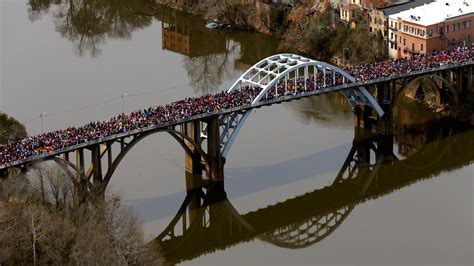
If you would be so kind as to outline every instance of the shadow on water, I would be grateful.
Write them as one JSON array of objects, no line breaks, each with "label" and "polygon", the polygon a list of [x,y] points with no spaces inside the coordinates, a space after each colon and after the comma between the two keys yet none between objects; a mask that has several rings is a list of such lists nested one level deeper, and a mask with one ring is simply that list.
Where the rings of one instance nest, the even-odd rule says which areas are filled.
[{"label": "shadow on water", "polygon": [[[395,136],[379,136],[356,128],[353,142],[331,185],[315,189],[308,193],[244,214],[237,211],[229,200],[222,185],[210,183],[204,186],[188,188],[182,204],[177,213],[166,228],[152,243],[159,245],[167,262],[176,263],[188,260],[247,241],[258,239],[283,248],[298,249],[308,247],[322,240],[336,230],[344,221],[358,204],[381,197],[418,182],[438,176],[441,172],[452,171],[470,164],[474,161],[474,128],[447,119],[400,126]],[[259,171],[271,171],[278,179],[285,176],[285,183],[300,178],[300,171],[278,173],[282,168],[295,169],[299,164],[298,160],[290,160],[282,163],[242,170],[239,182],[249,184],[247,177],[257,177],[261,175],[272,176]],[[408,154],[401,147],[407,145],[407,139],[416,140]],[[299,160],[317,160],[319,155],[310,155]],[[320,171],[317,166],[312,171]],[[395,150],[398,145],[399,153]]]}]

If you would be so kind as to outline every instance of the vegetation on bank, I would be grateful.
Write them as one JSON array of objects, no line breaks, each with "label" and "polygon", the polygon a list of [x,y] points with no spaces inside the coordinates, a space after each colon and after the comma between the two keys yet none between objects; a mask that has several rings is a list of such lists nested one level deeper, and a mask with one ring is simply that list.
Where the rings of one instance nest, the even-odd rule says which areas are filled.
[{"label": "vegetation on bank", "polygon": [[0,112],[0,144],[9,142],[10,141],[18,140],[26,137],[27,135],[26,129],[24,125],[23,125],[13,117],[9,117],[7,114]]},{"label": "vegetation on bank", "polygon": [[281,40],[280,50],[287,52],[292,52],[308,56],[325,62],[351,64],[370,63],[387,59],[388,55],[381,34],[375,35],[369,32],[367,21],[362,17],[358,18],[359,23],[356,28],[352,28],[339,20],[339,14],[327,0],[310,0],[298,2],[295,6],[279,3],[266,4],[261,2],[229,0],[212,3],[204,1],[188,6],[177,6],[175,2],[167,0],[157,0],[158,3],[181,9],[200,16],[207,20],[217,19],[235,28],[258,31],[272,35]]},{"label": "vegetation on bank", "polygon": [[0,180],[0,264],[4,265],[73,265],[151,265],[162,264],[157,252],[152,252],[144,242],[141,224],[131,211],[122,207],[119,198],[114,196],[81,204],[75,204],[75,189],[68,177],[59,170],[52,167],[43,167],[38,169],[37,175],[28,178],[20,174]]},{"label": "vegetation on bank", "polygon": [[281,45],[281,49],[304,54],[322,61],[336,63],[335,58],[339,58],[339,63],[348,64],[352,64],[371,63],[388,59],[381,34],[375,35],[369,32],[367,22],[362,18],[359,19],[360,22],[356,28],[352,28],[339,21],[337,12],[329,6],[319,11],[312,16],[304,16],[300,15],[295,18],[283,35]]},{"label": "vegetation on bank", "polygon": [[448,105],[441,113],[446,116],[450,116],[460,120],[463,121],[470,122],[473,126],[474,124],[474,93],[471,92],[464,97],[460,97],[460,101],[459,105]]},{"label": "vegetation on bank", "polygon": [[[0,180],[0,265],[138,265],[153,265],[162,264],[162,259],[155,250],[151,250],[144,240],[141,223],[132,212],[121,205],[119,196],[109,196],[104,199],[91,199],[85,203],[79,204],[77,192],[71,180],[64,172],[53,165],[44,164],[37,166],[26,175],[11,169],[9,177]],[[0,112],[0,143],[27,137],[25,127],[15,119]]]}]

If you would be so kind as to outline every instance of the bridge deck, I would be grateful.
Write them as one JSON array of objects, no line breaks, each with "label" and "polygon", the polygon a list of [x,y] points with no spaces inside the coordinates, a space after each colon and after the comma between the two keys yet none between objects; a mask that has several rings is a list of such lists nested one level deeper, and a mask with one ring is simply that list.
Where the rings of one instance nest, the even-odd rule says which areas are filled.
[{"label": "bridge deck", "polygon": [[440,71],[473,65],[474,64],[474,60],[472,60],[461,63],[448,64],[435,68],[411,72],[403,74],[365,81],[361,81],[354,83],[348,83],[341,85],[323,88],[316,90],[302,92],[292,95],[280,96],[271,100],[263,100],[254,104],[225,109],[220,110],[203,114],[199,114],[182,119],[159,124],[105,137],[91,141],[87,141],[83,143],[69,146],[65,148],[42,153],[38,155],[30,157],[26,159],[0,165],[0,170],[29,163],[35,161],[55,156],[64,153],[73,151],[82,148],[97,144],[101,144],[106,142],[116,140],[125,137],[129,137],[141,133],[153,131],[157,131],[161,129],[165,129],[191,121],[204,119],[216,115],[222,115],[237,112],[241,112],[252,109],[290,101],[326,93],[335,92],[362,86],[368,86],[377,84],[402,78],[406,78],[430,74]]}]

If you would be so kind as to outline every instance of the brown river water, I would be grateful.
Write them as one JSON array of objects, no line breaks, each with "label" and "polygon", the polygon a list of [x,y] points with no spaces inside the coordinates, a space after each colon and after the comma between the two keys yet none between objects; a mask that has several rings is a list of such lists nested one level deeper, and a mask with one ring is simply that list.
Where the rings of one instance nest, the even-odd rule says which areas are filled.
[{"label": "brown river water", "polygon": [[[192,211],[197,217],[194,221],[212,221],[206,225],[187,225],[188,229],[176,233],[177,237],[162,243],[164,257],[169,264],[234,265],[282,264],[287,265],[473,265],[474,128],[434,115],[415,102],[400,101],[395,108],[395,135],[393,139],[355,138],[368,133],[354,130],[351,110],[340,95],[333,94],[257,109],[247,120],[229,154],[225,167],[225,190],[217,189],[217,196],[208,195],[212,204]],[[229,29],[207,30],[202,20],[180,12],[157,6],[146,0],[112,1],[57,1],[41,0],[23,1],[7,0],[0,3],[1,47],[0,110],[24,123],[30,135],[41,131],[40,114],[44,112],[43,126],[46,131],[108,118],[124,110],[128,112],[190,96],[227,89],[243,71],[261,59],[277,52],[278,42],[269,36]],[[184,152],[168,135],[158,134],[143,140],[125,158],[113,176],[108,192],[122,195],[126,205],[134,209],[143,222],[147,239],[154,240],[170,224],[187,197],[183,164]],[[364,149],[374,153],[368,166],[357,162],[356,158]],[[348,174],[354,180],[339,181],[339,172]],[[382,146],[389,146],[390,154],[376,155]]]}]

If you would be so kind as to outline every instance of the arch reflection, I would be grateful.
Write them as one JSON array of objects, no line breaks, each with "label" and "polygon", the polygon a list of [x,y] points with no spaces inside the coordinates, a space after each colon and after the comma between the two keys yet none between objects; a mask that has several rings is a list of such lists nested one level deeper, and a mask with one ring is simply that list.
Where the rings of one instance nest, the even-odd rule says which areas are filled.
[{"label": "arch reflection", "polygon": [[197,177],[188,177],[188,184],[199,184],[190,187],[179,210],[168,226],[153,242],[159,245],[166,261],[172,264],[192,259],[205,254],[228,248],[239,243],[258,239],[283,248],[299,249],[308,247],[322,241],[346,221],[352,211],[358,204],[384,196],[396,190],[438,175],[444,171],[450,171],[471,164],[474,160],[474,130],[450,121],[442,121],[437,124],[436,134],[419,134],[414,137],[420,139],[420,144],[407,156],[403,155],[403,149],[397,153],[395,139],[399,146],[405,145],[404,134],[409,134],[413,138],[412,132],[424,132],[433,130],[433,123],[422,123],[400,128],[396,137],[371,135],[362,130],[356,129],[352,146],[345,160],[331,185],[316,189],[308,193],[244,214],[238,212],[228,198],[222,184],[209,183]]}]

